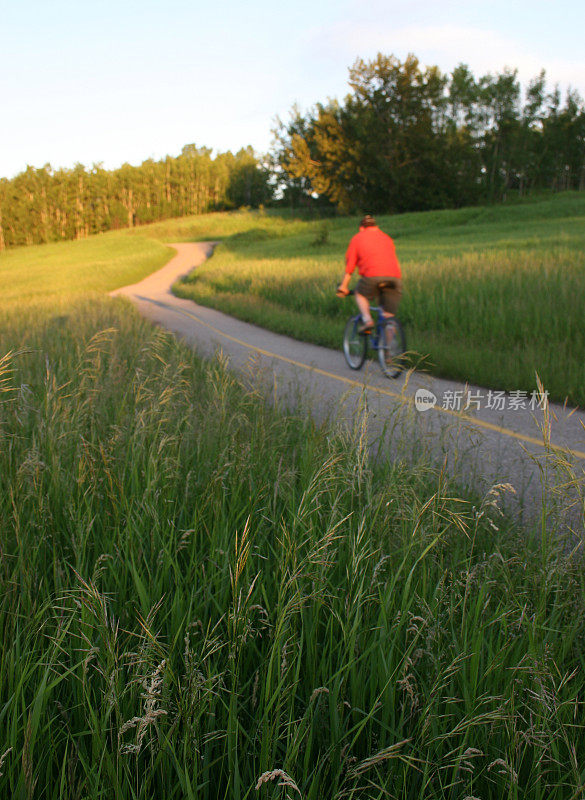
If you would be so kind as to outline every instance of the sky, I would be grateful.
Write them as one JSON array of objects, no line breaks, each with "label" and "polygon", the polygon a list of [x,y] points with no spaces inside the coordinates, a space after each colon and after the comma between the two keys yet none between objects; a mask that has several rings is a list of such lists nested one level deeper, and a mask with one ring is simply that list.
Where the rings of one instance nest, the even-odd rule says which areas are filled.
[{"label": "sky", "polygon": [[367,0],[301,0],[286,5],[267,0],[55,0],[0,0],[0,177],[12,177],[30,165],[40,167],[49,162],[54,168],[102,163],[108,169],[179,154],[184,144],[193,143],[221,152],[251,145],[259,155],[270,150],[276,117],[286,121],[294,103],[303,111],[332,97],[342,100],[348,93],[348,71],[357,58],[372,59],[380,52],[403,59],[412,52],[424,66],[436,65],[447,74],[462,62],[477,76],[516,68],[523,87],[544,68],[549,89],[573,87],[585,98],[585,3],[580,0]]}]

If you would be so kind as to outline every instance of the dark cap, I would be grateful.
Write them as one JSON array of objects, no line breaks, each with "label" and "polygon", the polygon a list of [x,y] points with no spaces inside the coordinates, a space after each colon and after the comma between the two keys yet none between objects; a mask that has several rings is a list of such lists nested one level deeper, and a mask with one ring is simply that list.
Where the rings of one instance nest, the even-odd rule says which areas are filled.
[{"label": "dark cap", "polygon": [[372,227],[377,225],[376,221],[374,217],[370,215],[365,215],[360,222],[360,227]]}]

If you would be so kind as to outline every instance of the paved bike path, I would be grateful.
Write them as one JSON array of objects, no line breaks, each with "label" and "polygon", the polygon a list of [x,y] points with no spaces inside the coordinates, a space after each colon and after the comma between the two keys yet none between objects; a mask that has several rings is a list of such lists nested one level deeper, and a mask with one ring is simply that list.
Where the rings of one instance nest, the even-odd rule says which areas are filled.
[{"label": "paved bike path", "polygon": [[[348,369],[341,350],[332,350],[283,336],[173,295],[171,289],[173,283],[190,272],[213,253],[213,243],[185,243],[172,245],[178,253],[165,267],[139,283],[116,290],[112,295],[128,297],[144,316],[178,335],[204,357],[213,357],[219,350],[228,357],[231,366],[247,376],[250,383],[267,391],[280,403],[305,406],[319,419],[334,418],[350,426],[359,408],[368,407],[368,438],[371,444],[382,441],[395,458],[423,458],[436,465],[443,465],[458,482],[483,494],[496,482],[512,484],[517,494],[508,496],[508,510],[527,509],[530,517],[539,512],[542,502],[542,469],[548,470],[547,485],[568,482],[566,467],[554,468],[554,463],[571,464],[576,476],[585,479],[585,412],[550,403],[549,446],[544,446],[542,430],[548,427],[543,411],[528,398],[493,393],[488,399],[488,389],[414,372],[391,382],[381,374],[377,361],[368,362],[359,373]],[[574,491],[547,493],[547,504],[557,503],[566,519],[577,520],[578,509],[568,507],[576,498]],[[435,406],[424,411],[417,410],[414,396],[424,390],[437,398]]]}]

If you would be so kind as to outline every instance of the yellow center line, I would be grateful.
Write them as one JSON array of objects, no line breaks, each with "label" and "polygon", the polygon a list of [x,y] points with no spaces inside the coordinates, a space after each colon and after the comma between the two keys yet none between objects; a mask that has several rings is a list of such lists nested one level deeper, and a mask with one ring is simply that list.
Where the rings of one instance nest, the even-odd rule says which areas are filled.
[{"label": "yellow center line", "polygon": [[[276,359],[295,366],[338,381],[350,386],[370,389],[380,394],[385,395],[406,403],[414,403],[414,396],[406,397],[402,394],[370,385],[366,387],[362,382],[347,378],[264,349],[228,334],[185,309],[172,306],[166,307],[191,318],[221,336],[239,345],[257,352],[267,357]],[[545,443],[541,440],[471,416],[464,413],[437,406],[433,410],[449,415],[459,420],[463,420],[475,426],[484,428],[518,440],[545,448]],[[585,452],[550,443],[548,447],[552,450],[585,460]]]}]

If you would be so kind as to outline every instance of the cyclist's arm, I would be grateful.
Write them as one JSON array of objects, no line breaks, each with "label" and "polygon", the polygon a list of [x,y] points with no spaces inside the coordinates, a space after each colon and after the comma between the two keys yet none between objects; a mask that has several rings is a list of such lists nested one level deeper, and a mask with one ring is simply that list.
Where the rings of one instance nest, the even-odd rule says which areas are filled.
[{"label": "cyclist's arm", "polygon": [[346,296],[349,292],[349,283],[352,275],[346,272],[341,282],[336,291],[339,296]]},{"label": "cyclist's arm", "polygon": [[353,237],[350,242],[346,252],[345,259],[346,266],[345,269],[347,275],[351,276],[357,264],[358,259],[357,244],[355,240],[356,237]]},{"label": "cyclist's arm", "polygon": [[350,242],[345,257],[346,267],[343,279],[337,290],[338,295],[347,295],[349,292],[349,285],[351,277],[357,263],[357,251],[356,244],[354,240],[355,236]]}]

